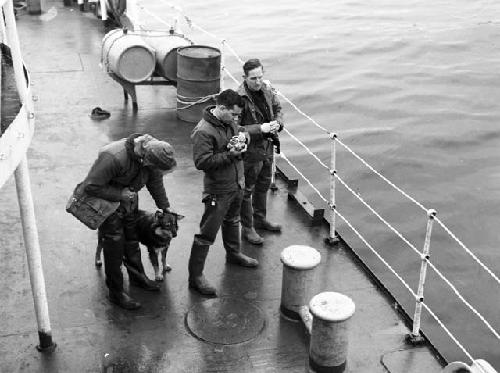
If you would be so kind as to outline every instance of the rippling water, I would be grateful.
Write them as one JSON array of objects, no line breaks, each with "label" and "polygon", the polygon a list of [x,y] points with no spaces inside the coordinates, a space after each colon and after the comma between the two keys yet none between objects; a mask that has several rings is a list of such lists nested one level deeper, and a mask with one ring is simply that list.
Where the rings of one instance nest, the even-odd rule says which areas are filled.
[{"label": "rippling water", "polygon": [[[252,0],[206,2],[201,0],[193,0],[180,4],[196,23],[229,42],[243,59],[258,57],[262,59],[269,77],[277,88],[325,128],[338,133],[340,139],[396,184],[427,207],[436,209],[439,217],[478,257],[500,275],[499,218],[500,204],[500,78],[498,72],[500,61],[500,4],[496,1],[437,0],[411,1],[382,0],[374,1],[290,1],[276,2]],[[431,245],[432,261],[495,328],[500,331],[500,284],[492,280],[439,226],[435,225]],[[339,150],[337,165],[339,174],[409,240],[418,250],[422,249],[426,222],[425,212],[388,187],[345,151]],[[426,285],[425,300],[474,358],[485,358],[500,369],[500,343],[456,297],[445,283],[431,269]],[[337,206],[415,291],[418,283],[419,258],[404,242],[393,234],[343,188],[339,186]],[[329,142],[324,133],[295,112],[289,105],[284,105],[289,129],[325,162],[329,163]],[[412,313],[413,307],[407,291],[401,284],[344,225],[340,224],[340,232],[367,261],[381,279]],[[324,196],[328,196],[328,173],[290,139],[284,136],[282,148],[318,187]],[[445,357],[451,360],[468,360],[435,322],[424,312],[424,330]],[[181,24],[186,32],[195,42],[216,45],[214,40]],[[240,66],[234,58],[227,57],[227,63],[234,75],[241,76]],[[142,0],[151,9],[167,9],[160,0]],[[322,201],[309,189],[308,194],[318,205]]]}]

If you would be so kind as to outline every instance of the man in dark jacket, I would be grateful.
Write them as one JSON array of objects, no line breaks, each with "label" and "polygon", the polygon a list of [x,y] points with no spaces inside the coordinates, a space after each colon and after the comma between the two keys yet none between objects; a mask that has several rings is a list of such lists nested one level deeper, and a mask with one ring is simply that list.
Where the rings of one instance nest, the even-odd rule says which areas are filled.
[{"label": "man in dark jacket", "polygon": [[[227,262],[246,267],[254,267],[258,266],[258,261],[241,253],[240,244],[240,209],[243,195],[244,181],[244,174],[242,154],[246,149],[245,135],[242,136],[243,145],[233,145],[239,133],[243,128],[237,126],[242,104],[241,97],[234,91],[229,89],[220,93],[216,100],[216,106],[207,107],[203,114],[203,118],[194,129],[191,136],[193,143],[193,157],[196,168],[204,172],[204,186],[202,203],[206,206],[200,224],[200,232],[194,236],[189,263],[189,287],[204,295],[216,296],[216,289],[210,285],[203,274],[204,265],[209,249],[216,237],[218,230],[222,225],[222,235]],[[262,131],[259,126],[249,127],[249,131]]]},{"label": "man in dark jacket", "polygon": [[90,195],[114,202],[120,202],[118,209],[103,222],[98,231],[99,239],[103,247],[106,281],[109,291],[109,299],[114,303],[125,309],[137,309],[141,305],[124,292],[121,268],[123,259],[128,271],[130,283],[149,290],[159,290],[158,285],[146,277],[142,264],[139,243],[135,227],[136,223],[138,206],[138,193],[145,185],[159,208],[167,211],[170,206],[163,183],[163,175],[172,170],[176,165],[173,149],[167,142],[157,140],[149,135],[134,134],[128,137],[111,143],[103,147],[83,183],[85,192]]},{"label": "man in dark jacket", "polygon": [[266,220],[267,193],[271,182],[272,163],[274,150],[272,135],[277,136],[277,132],[281,131],[283,127],[283,117],[279,100],[275,91],[268,81],[263,80],[264,69],[259,59],[250,59],[243,65],[244,75],[244,81],[238,90],[244,102],[240,124],[245,127],[260,124],[265,131],[252,133],[250,143],[244,158],[245,176],[245,188],[241,211],[242,236],[249,242],[256,245],[262,245],[263,239],[254,229],[258,228],[275,232],[281,231],[281,226]]}]

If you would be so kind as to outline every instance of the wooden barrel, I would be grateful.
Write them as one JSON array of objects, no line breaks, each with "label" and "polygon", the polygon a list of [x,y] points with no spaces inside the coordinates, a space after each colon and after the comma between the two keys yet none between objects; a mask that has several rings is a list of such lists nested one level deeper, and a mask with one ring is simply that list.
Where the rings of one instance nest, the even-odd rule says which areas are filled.
[{"label": "wooden barrel", "polygon": [[155,67],[155,53],[144,41],[141,36],[130,33],[124,32],[120,29],[116,29],[107,33],[104,37],[102,43],[102,62],[108,71],[129,82],[134,83],[139,83],[149,78],[153,72]]},{"label": "wooden barrel", "polygon": [[193,46],[182,47],[177,50],[177,117],[182,120],[193,123],[198,122],[202,117],[202,113],[204,108],[209,105],[213,105],[215,101],[211,96],[220,92],[220,73],[221,55],[219,49],[202,45],[191,45]]},{"label": "wooden barrel", "polygon": [[155,50],[156,64],[156,73],[161,76],[171,81],[177,82],[177,48],[192,45],[192,42],[181,34],[156,34],[152,33],[147,35],[142,35],[147,44]]}]

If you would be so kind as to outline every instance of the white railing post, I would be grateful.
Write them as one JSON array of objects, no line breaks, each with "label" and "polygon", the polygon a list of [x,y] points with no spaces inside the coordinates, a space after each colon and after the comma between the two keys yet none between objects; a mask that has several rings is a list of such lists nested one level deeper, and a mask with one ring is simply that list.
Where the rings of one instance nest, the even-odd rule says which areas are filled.
[{"label": "white railing post", "polygon": [[[26,155],[24,155],[15,171],[16,188],[22,223],[24,243],[26,252],[31,285],[38,328],[39,339],[40,343],[37,347],[40,351],[52,351],[55,347],[52,337],[48,307],[38,234],[31,190],[28,165]],[[28,81],[24,73],[24,69],[19,42],[12,1],[7,1],[4,6],[4,13],[6,29],[6,41],[10,48],[17,90],[23,104],[27,108],[28,116],[27,121],[34,118],[32,98],[30,96],[30,91],[27,86]]]},{"label": "white railing post", "polygon": [[330,245],[334,245],[339,242],[339,238],[336,232],[336,216],[335,212],[336,206],[336,199],[335,195],[336,183],[336,141],[337,135],[334,133],[330,133],[329,136],[331,140],[331,149],[330,172],[330,204],[329,202],[330,210],[330,224],[329,237],[325,239],[325,242]]},{"label": "white railing post", "polygon": [[221,47],[220,51],[221,55],[220,77],[220,91],[222,91],[225,89],[224,82],[225,62],[225,45],[226,41],[227,40],[223,39],[221,41]]},{"label": "white railing post", "polygon": [[273,146],[272,162],[271,167],[271,181],[270,188],[272,191],[276,191],[278,188],[276,185],[276,155],[274,145]]},{"label": "white railing post", "polygon": [[138,17],[138,11],[137,0],[126,0],[126,14],[131,23],[134,30],[135,30],[135,28],[139,26]]},{"label": "white railing post", "polygon": [[428,260],[430,257],[429,253],[430,251],[430,242],[434,220],[437,213],[435,209],[430,209],[427,213],[428,217],[425,240],[421,257],[422,262],[421,263],[420,275],[415,309],[413,320],[413,330],[407,337],[408,342],[414,345],[424,343],[424,340],[420,334],[422,303],[424,299],[424,284],[425,284]]},{"label": "white railing post", "polygon": [[108,18],[106,3],[106,0],[100,0],[99,2],[101,13],[101,19],[102,21],[106,21]]}]

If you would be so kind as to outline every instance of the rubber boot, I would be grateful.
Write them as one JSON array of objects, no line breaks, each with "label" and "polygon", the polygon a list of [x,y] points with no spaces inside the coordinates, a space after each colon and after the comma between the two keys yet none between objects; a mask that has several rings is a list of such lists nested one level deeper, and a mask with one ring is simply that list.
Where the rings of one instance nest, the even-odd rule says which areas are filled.
[{"label": "rubber boot", "polygon": [[194,241],[192,245],[190,257],[188,266],[189,274],[189,288],[193,289],[203,295],[215,297],[216,295],[216,290],[206,279],[203,274],[204,267],[206,258],[208,254],[209,249],[209,245],[202,245]]},{"label": "rubber boot", "polygon": [[242,227],[242,236],[245,240],[254,245],[262,245],[264,241],[264,239],[257,233],[253,227],[249,228],[245,227]]}]

